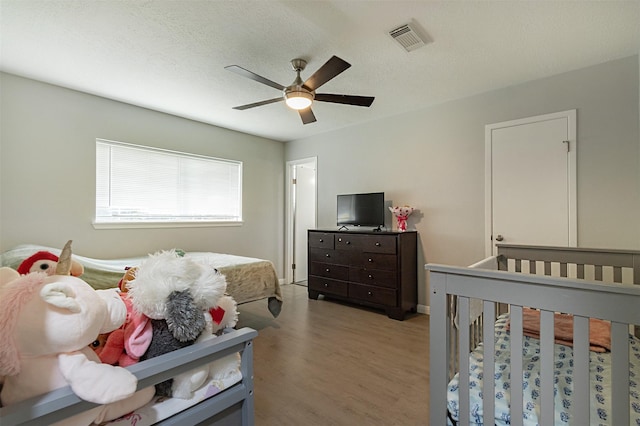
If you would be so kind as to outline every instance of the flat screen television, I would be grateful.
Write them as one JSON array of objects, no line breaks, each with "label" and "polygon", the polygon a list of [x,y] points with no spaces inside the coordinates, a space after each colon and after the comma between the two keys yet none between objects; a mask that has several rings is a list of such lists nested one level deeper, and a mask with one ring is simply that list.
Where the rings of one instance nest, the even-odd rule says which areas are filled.
[{"label": "flat screen television", "polygon": [[371,226],[379,228],[384,226],[384,192],[370,193],[346,194],[337,196],[337,225],[342,226]]}]

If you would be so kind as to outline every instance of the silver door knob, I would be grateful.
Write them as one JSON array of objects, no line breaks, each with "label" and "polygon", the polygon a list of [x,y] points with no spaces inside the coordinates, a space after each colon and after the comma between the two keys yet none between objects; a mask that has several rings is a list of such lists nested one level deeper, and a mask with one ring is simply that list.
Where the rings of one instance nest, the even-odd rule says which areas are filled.
[{"label": "silver door knob", "polygon": [[502,235],[497,235],[496,237],[496,241],[500,242],[504,240],[504,239]]}]

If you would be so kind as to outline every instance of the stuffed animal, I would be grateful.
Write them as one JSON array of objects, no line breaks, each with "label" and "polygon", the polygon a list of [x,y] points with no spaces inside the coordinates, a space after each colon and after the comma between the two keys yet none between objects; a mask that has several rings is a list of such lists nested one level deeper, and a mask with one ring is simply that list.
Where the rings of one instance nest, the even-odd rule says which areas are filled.
[{"label": "stuffed animal", "polygon": [[15,270],[9,267],[0,267],[0,286],[2,286],[20,277],[20,274]]},{"label": "stuffed animal", "polygon": [[401,207],[389,207],[389,210],[393,213],[397,220],[397,225],[398,231],[402,232],[406,231],[406,223],[408,218],[415,209],[406,205]]},{"label": "stuffed animal", "polygon": [[124,276],[120,280],[118,284],[118,288],[121,292],[121,296],[127,308],[127,318],[122,326],[118,329],[110,333],[100,335],[90,346],[104,363],[121,366],[125,367],[137,363],[146,352],[151,342],[152,334],[152,324],[148,317],[134,310],[131,301],[126,295],[128,282],[134,279],[138,267],[126,267]]},{"label": "stuffed animal", "polygon": [[[52,275],[55,273],[57,264],[59,260],[59,257],[52,253],[47,251],[39,251],[22,261],[20,265],[18,266],[17,271],[21,276],[30,272],[44,272],[48,275]],[[71,259],[70,275],[78,277],[82,275],[84,271],[83,265],[75,260]],[[70,247],[72,241],[70,240],[66,243],[65,247]]]},{"label": "stuffed animal", "polygon": [[138,362],[148,349],[151,342],[152,334],[152,324],[148,317],[134,310],[131,301],[125,293],[118,293],[125,304],[127,311],[126,319],[122,326],[110,333],[99,335],[97,340],[89,344],[103,363],[125,367],[132,365]]},{"label": "stuffed animal", "polygon": [[[0,267],[0,288],[12,281],[20,277],[20,274],[15,270],[9,267]],[[4,377],[0,375],[0,391],[4,381]]]},{"label": "stuffed animal", "polygon": [[95,290],[81,279],[68,275],[69,255],[62,256],[58,266],[67,265],[60,275],[49,276],[41,271],[18,277],[0,288],[0,373],[5,379],[0,396],[1,403],[5,406],[69,385],[78,397],[101,405],[60,422],[66,425],[87,425],[117,418],[147,403],[154,396],[153,386],[136,392],[137,380],[130,372],[122,368],[100,363],[99,359],[87,345],[99,334],[109,332],[121,325],[126,315],[126,307],[115,290]]},{"label": "stuffed animal", "polygon": [[138,269],[138,267],[126,267],[125,269],[125,273],[118,283],[118,287],[121,292],[126,293],[128,290],[127,286],[128,282],[133,280]]},{"label": "stuffed animal", "polygon": [[[172,396],[180,398],[187,399],[191,397],[194,391],[201,387],[207,379],[218,380],[222,380],[234,374],[239,373],[241,364],[240,354],[236,352],[216,360],[204,366],[175,377],[172,388]],[[195,343],[203,342],[210,339],[218,337],[226,330],[232,329],[236,325],[238,318],[237,304],[231,296],[225,295],[221,297],[216,306],[205,313],[206,327],[197,339]]]},{"label": "stuffed animal", "polygon": [[[231,296],[225,295],[218,302],[218,306],[209,311],[212,316],[213,335],[220,335],[226,330],[233,329],[237,323],[239,314],[237,310],[237,303]],[[209,377],[215,380],[221,380],[240,370],[241,360],[239,353],[235,353],[219,359],[209,364]],[[224,311],[220,318],[220,310]]]},{"label": "stuffed animal", "polygon": [[[226,279],[211,265],[207,263],[206,258],[196,260],[190,257],[184,257],[174,250],[154,253],[140,263],[134,279],[127,283],[128,296],[131,300],[134,310],[145,315],[151,319],[153,334],[149,348],[141,360],[152,358],[195,343],[198,338],[206,329],[207,321],[205,313],[216,306],[226,289]],[[205,366],[196,371],[184,373],[156,386],[156,394],[163,396],[173,396],[186,399],[203,382],[202,377],[209,375]]]}]

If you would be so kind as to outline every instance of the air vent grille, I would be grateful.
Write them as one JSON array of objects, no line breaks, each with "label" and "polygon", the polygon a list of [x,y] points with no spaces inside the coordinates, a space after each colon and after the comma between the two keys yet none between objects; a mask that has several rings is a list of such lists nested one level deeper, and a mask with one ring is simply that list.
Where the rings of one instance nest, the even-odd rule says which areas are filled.
[{"label": "air vent grille", "polygon": [[416,31],[411,24],[405,24],[389,32],[390,36],[396,40],[408,53],[426,44],[422,37]]}]

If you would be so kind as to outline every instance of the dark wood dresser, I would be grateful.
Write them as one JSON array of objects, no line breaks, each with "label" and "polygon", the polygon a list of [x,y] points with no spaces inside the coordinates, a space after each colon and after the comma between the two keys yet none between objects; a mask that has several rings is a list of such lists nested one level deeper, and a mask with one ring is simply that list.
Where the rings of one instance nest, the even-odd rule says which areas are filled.
[{"label": "dark wood dresser", "polygon": [[384,309],[390,318],[403,320],[407,312],[415,312],[417,303],[417,231],[399,232],[373,232],[349,231],[308,230],[308,293],[310,299],[317,299],[320,294],[330,298],[335,298],[376,308]]}]

